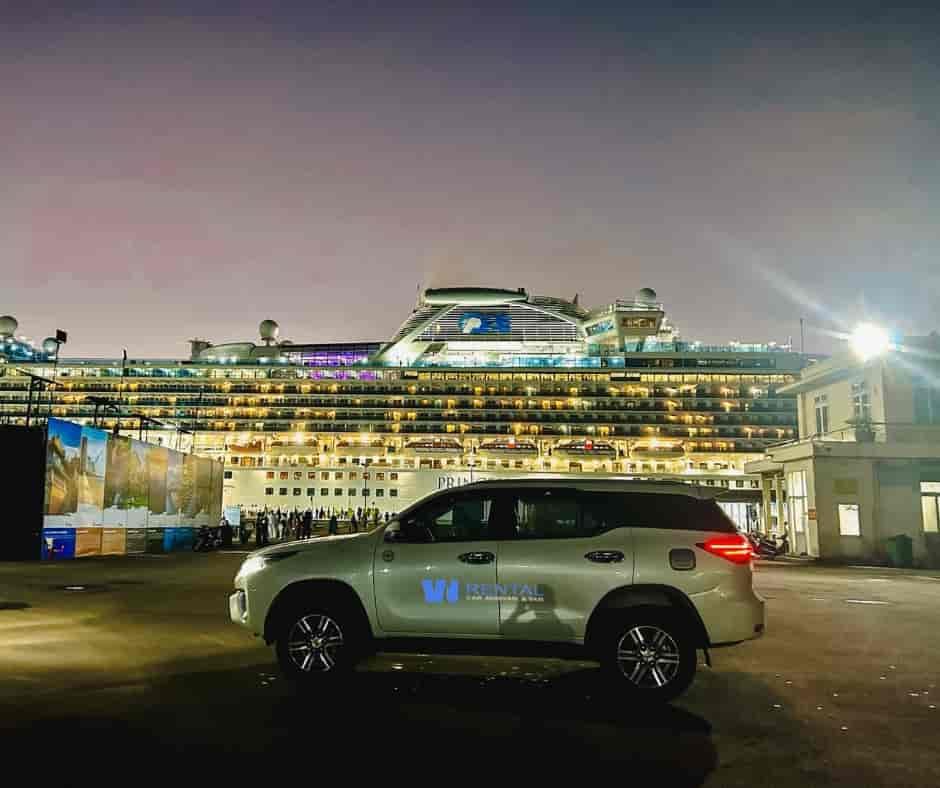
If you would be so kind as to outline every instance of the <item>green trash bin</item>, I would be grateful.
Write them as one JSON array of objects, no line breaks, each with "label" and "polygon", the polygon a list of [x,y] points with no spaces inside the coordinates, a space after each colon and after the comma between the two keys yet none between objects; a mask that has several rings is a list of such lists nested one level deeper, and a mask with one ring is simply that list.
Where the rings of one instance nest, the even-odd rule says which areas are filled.
[{"label": "green trash bin", "polygon": [[912,567],[913,563],[913,540],[908,535],[900,534],[886,540],[885,544],[889,560],[892,566],[908,568]]}]

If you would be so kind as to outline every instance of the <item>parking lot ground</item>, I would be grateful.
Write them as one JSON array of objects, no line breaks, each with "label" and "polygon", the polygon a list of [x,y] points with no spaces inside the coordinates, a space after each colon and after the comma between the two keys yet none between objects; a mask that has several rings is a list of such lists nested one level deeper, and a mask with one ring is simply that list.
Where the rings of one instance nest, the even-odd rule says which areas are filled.
[{"label": "parking lot ground", "polygon": [[656,710],[634,708],[606,689],[592,663],[541,658],[383,653],[369,660],[340,691],[316,696],[296,694],[278,675],[271,650],[227,621],[226,598],[242,554],[235,552],[0,565],[0,745],[36,767],[31,783],[97,785],[177,776],[191,783],[197,773],[246,778],[251,774],[308,782],[338,773],[345,779],[503,779],[506,774],[559,775],[569,770],[599,777],[614,768],[632,783],[728,786],[940,785],[940,574],[875,568],[829,568],[806,564],[761,563],[756,569],[756,585],[768,601],[768,631],[763,639],[712,652],[713,668],[702,666],[690,691],[673,705]]}]

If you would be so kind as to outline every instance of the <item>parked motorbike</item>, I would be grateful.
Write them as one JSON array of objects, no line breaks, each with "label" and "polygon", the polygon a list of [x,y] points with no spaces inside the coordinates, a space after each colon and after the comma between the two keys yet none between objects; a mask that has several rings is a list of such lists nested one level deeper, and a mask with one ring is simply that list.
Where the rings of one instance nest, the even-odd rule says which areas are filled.
[{"label": "parked motorbike", "polygon": [[221,537],[217,529],[206,526],[201,526],[197,532],[196,537],[193,543],[193,551],[198,552],[203,552],[218,549],[221,545]]},{"label": "parked motorbike", "polygon": [[787,554],[790,551],[787,533],[782,534],[777,540],[764,534],[756,534],[752,533],[747,536],[752,545],[755,554],[759,557],[764,559],[773,560],[779,556]]}]

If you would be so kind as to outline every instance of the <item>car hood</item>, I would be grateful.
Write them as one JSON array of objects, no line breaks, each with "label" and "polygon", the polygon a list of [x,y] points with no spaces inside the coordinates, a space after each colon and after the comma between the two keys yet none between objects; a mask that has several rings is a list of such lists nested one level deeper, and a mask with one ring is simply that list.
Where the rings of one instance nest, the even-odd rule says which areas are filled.
[{"label": "car hood", "polygon": [[298,540],[265,547],[250,553],[248,557],[259,556],[267,556],[285,553],[305,552],[318,549],[323,549],[328,545],[358,539],[365,539],[374,534],[373,531],[327,536],[315,537],[309,540]]}]

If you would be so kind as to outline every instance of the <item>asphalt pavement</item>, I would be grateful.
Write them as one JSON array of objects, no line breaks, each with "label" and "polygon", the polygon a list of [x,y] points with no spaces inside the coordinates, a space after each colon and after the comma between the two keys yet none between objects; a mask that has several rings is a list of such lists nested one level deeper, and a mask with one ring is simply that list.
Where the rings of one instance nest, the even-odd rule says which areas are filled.
[{"label": "asphalt pavement", "polygon": [[593,663],[541,658],[383,653],[369,660],[341,692],[300,696],[279,677],[271,650],[227,620],[226,599],[242,553],[235,552],[99,559],[39,564],[0,564],[0,750],[32,766],[31,784],[75,785],[138,782],[151,778],[192,780],[203,766],[215,777],[247,778],[252,775],[307,782],[337,774],[343,779],[504,780],[509,776],[606,775],[612,768],[631,784],[735,786],[940,785],[940,574],[916,571],[763,563],[756,568],[756,585],[768,601],[768,633],[759,640],[712,652],[713,668],[701,667],[692,689],[675,704],[656,710],[633,708],[606,690]]}]

